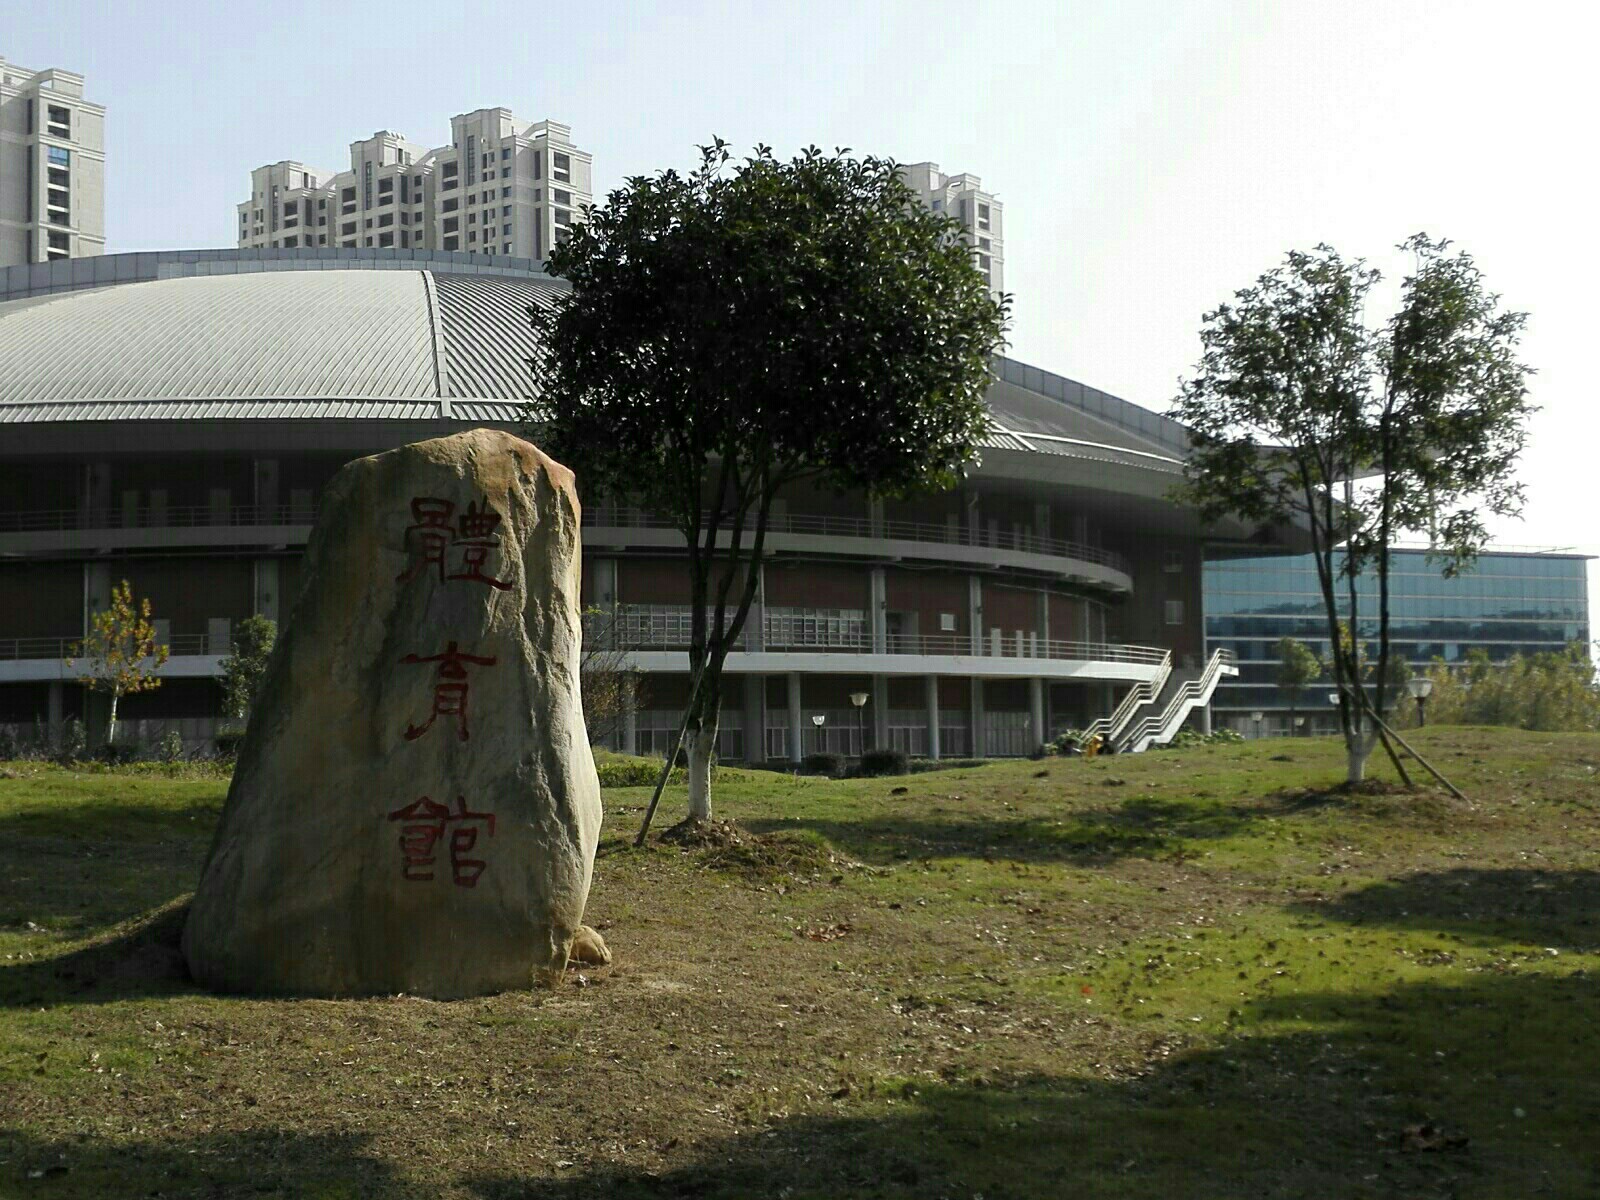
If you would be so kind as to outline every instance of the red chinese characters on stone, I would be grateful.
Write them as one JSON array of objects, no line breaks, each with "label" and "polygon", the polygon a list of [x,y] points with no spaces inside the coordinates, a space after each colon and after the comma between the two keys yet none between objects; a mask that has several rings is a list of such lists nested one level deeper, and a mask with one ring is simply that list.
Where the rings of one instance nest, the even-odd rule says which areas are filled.
[{"label": "red chinese characters on stone", "polygon": [[407,655],[399,661],[404,664],[438,663],[431,712],[421,725],[408,725],[404,735],[406,741],[416,740],[431,729],[439,716],[454,717],[458,741],[469,740],[468,713],[469,680],[466,665],[491,666],[497,662],[495,657],[470,655],[459,651],[457,642],[449,641],[444,652],[430,656]]},{"label": "red chinese characters on stone", "polygon": [[433,868],[439,843],[449,830],[449,850],[453,881],[457,886],[474,887],[487,866],[486,860],[465,857],[474,849],[481,829],[490,837],[494,835],[495,818],[492,813],[470,812],[466,807],[464,797],[457,796],[454,810],[423,795],[419,800],[386,814],[389,822],[402,821],[399,841],[402,852],[402,877],[409,881],[431,881],[434,877]]},{"label": "red chinese characters on stone", "polygon": [[496,533],[502,517],[489,508],[486,499],[481,506],[470,502],[452,529],[451,519],[455,514],[455,502],[446,499],[418,497],[411,500],[411,507],[414,523],[407,528],[405,538],[411,564],[396,578],[400,582],[408,582],[433,567],[438,581],[464,581],[480,583],[499,590],[510,589],[510,581],[497,579],[486,569],[490,554],[501,545]]}]

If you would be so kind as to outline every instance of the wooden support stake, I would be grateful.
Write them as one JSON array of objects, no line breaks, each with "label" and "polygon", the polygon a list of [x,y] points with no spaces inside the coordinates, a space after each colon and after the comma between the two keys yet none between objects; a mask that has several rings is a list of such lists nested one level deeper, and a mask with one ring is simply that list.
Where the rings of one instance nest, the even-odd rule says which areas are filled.
[{"label": "wooden support stake", "polygon": [[1414,749],[1401,738],[1395,731],[1374,715],[1373,719],[1377,722],[1380,728],[1391,736],[1437,780],[1458,799],[1470,803],[1467,797]]}]

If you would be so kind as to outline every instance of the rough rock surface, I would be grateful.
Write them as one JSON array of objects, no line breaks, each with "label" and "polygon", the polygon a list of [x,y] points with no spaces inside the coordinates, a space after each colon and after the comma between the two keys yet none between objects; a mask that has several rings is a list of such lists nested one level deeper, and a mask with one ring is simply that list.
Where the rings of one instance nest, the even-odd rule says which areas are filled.
[{"label": "rough rock surface", "polygon": [[503,432],[475,429],[347,464],[329,487],[309,546],[300,598],[276,650],[246,734],[221,822],[184,930],[183,951],[197,981],[228,991],[329,996],[410,993],[445,999],[516,988],[559,974],[582,924],[601,818],[600,793],[580,706],[580,513],[571,473],[528,443]]}]

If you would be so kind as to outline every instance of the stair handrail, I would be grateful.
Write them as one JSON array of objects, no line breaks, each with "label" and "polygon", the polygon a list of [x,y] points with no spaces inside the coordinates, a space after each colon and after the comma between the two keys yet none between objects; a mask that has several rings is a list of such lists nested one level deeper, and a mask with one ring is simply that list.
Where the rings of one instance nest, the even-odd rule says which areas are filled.
[{"label": "stair handrail", "polygon": [[1152,715],[1142,719],[1125,740],[1122,748],[1129,752],[1138,752],[1147,748],[1151,742],[1169,740],[1178,725],[1199,700],[1210,694],[1223,671],[1234,666],[1234,657],[1231,650],[1219,649],[1213,652],[1200,676],[1183,682],[1173,695],[1159,717]]},{"label": "stair handrail", "polygon": [[1114,742],[1139,707],[1154,701],[1166,684],[1172,670],[1172,656],[1169,650],[1164,655],[1152,680],[1134,684],[1109,717],[1098,718],[1080,731],[1075,744],[1081,750],[1097,735],[1104,746]]}]

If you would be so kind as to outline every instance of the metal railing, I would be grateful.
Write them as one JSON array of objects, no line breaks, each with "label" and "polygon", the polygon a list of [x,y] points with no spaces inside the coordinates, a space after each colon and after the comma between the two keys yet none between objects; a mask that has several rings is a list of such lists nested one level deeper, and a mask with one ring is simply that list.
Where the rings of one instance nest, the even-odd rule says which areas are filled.
[{"label": "metal railing", "polygon": [[0,532],[44,532],[83,529],[181,528],[210,526],[223,527],[285,525],[309,525],[315,521],[316,507],[313,503],[269,505],[181,505],[101,506],[85,508],[0,512]]},{"label": "metal railing", "polygon": [[[946,524],[832,515],[782,513],[769,516],[768,532],[885,540],[897,540],[1027,552],[1099,564],[1129,575],[1131,569],[1128,560],[1116,551],[1067,540],[1042,536],[1029,530],[978,527],[974,529],[959,523]],[[605,506],[583,512],[583,525],[610,528],[678,528],[672,520],[639,510]]]},{"label": "metal railing", "polygon": [[[0,661],[62,659],[74,657],[73,650],[80,640],[76,638],[35,637],[31,638],[0,638]],[[211,648],[211,639],[205,634],[172,635],[164,640],[172,657],[228,653],[228,645],[216,650]]]},{"label": "metal railing", "polygon": [[[768,608],[762,614],[762,647],[773,652],[875,653],[951,657],[1074,660],[1170,667],[1170,653],[1157,647],[1062,639],[1048,639],[1015,630],[1001,637],[985,636],[976,643],[968,633],[890,634],[877,652],[864,610]],[[690,606],[623,606],[613,616],[606,613],[588,625],[587,636],[607,638],[611,648],[630,651],[687,649],[692,634]],[[748,625],[734,645],[737,650],[754,650],[753,632]]]},{"label": "metal railing", "polygon": [[1171,652],[1164,652],[1159,669],[1153,680],[1133,685],[1109,717],[1095,719],[1080,732],[1076,744],[1081,749],[1097,736],[1103,745],[1113,745],[1139,708],[1154,701],[1166,684],[1171,672]]},{"label": "metal railing", "polygon": [[1127,732],[1123,748],[1128,752],[1137,753],[1146,750],[1153,741],[1168,742],[1189,712],[1211,694],[1224,671],[1235,667],[1232,650],[1220,649],[1213,652],[1204,670],[1197,679],[1183,681],[1170,699],[1160,715],[1150,715],[1143,718]]}]

